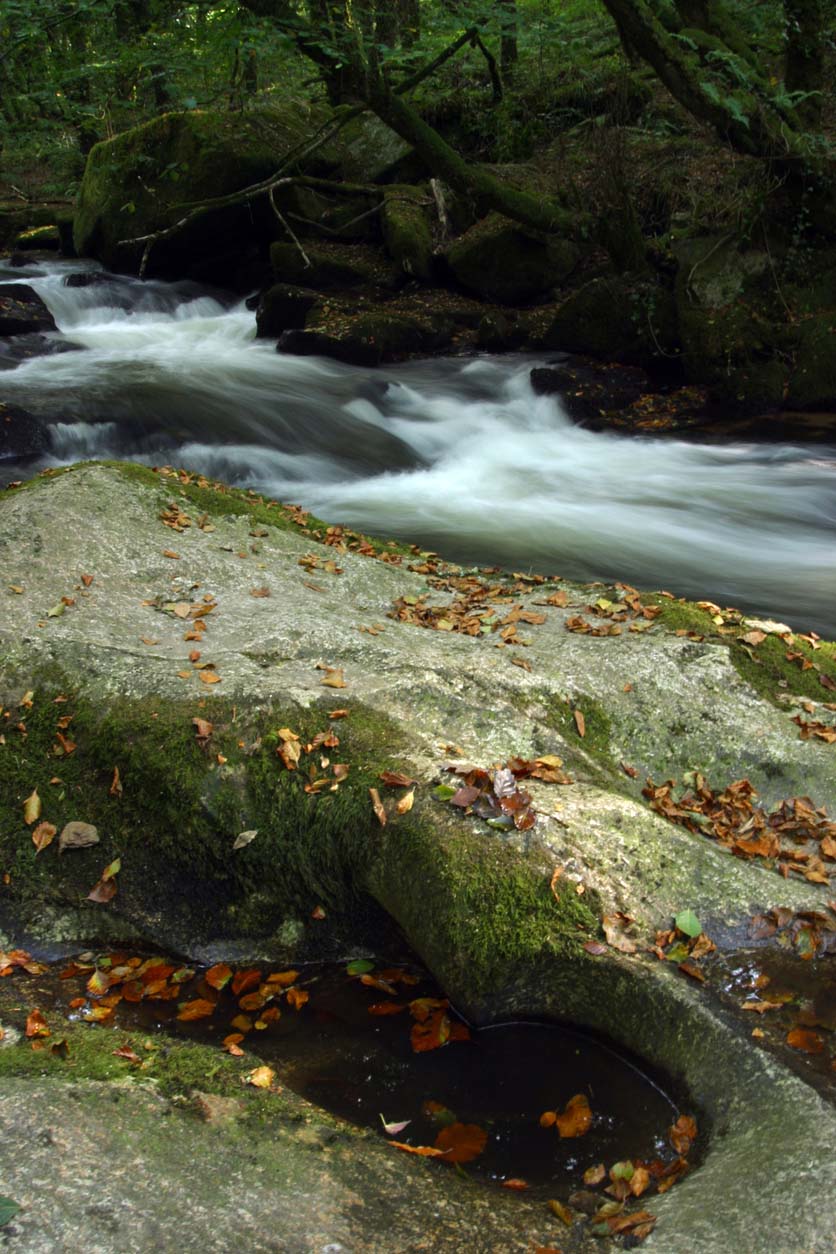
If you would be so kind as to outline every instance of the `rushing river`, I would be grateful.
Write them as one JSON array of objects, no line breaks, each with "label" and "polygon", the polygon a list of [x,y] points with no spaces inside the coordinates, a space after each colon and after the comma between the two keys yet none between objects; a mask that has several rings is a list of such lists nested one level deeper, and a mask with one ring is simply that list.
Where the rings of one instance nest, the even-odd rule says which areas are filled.
[{"label": "rushing river", "polygon": [[515,356],[441,359],[367,370],[325,360],[277,354],[272,343],[255,339],[254,315],[244,306],[193,286],[113,278],[80,288],[64,285],[70,271],[92,269],[89,262],[38,263],[40,278],[18,269],[2,273],[2,281],[28,282],[42,296],[74,350],[37,357],[0,373],[2,399],[51,418],[51,454],[26,467],[0,463],[3,479],[83,458],[115,457],[182,466],[304,505],[326,519],[381,534],[409,538],[454,559],[589,578],[619,578],[778,615],[794,624],[836,635],[836,445],[733,443],[711,445],[679,438],[633,438],[590,431],[573,424],[554,397],[535,397],[528,380],[534,359]]}]

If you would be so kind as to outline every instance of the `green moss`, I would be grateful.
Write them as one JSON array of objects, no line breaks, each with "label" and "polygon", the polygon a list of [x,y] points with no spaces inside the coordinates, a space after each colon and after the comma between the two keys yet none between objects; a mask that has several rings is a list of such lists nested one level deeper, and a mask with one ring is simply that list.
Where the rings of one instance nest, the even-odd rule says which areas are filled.
[{"label": "green moss", "polygon": [[[0,891],[23,921],[35,928],[44,910],[70,908],[89,920],[84,936],[96,936],[100,918],[119,914],[135,926],[137,934],[187,949],[197,941],[222,936],[279,937],[288,919],[306,917],[317,903],[339,918],[368,917],[368,900],[363,897],[364,872],[377,827],[367,795],[383,766],[392,766],[401,738],[388,721],[357,706],[339,726],[340,747],[330,751],[332,761],[349,763],[350,775],[335,793],[305,794],[306,773],[287,771],[275,755],[275,728],[289,725],[305,743],[329,726],[325,708],[255,711],[246,717],[222,700],[164,702],[151,698],[121,701],[103,715],[86,699],[53,683],[33,684],[32,709],[13,710],[14,720],[25,719],[26,736],[9,726],[0,759],[0,868],[11,878]],[[60,830],[72,819],[95,824],[101,838],[98,844],[59,855],[56,841],[38,855],[23,819],[23,803],[35,788],[42,800],[44,818]],[[86,899],[107,864],[121,858],[117,903],[108,907]],[[78,746],[68,757],[55,756],[57,718],[73,715],[64,734]],[[211,746],[200,747],[191,722],[196,713],[213,724]],[[256,828],[258,836],[239,851],[231,848],[237,833]],[[109,789],[118,766],[123,793],[113,797]]]},{"label": "green moss", "polygon": [[[785,709],[787,696],[809,698],[818,702],[831,700],[832,692],[821,685],[820,674],[836,683],[836,643],[823,641],[817,649],[795,636],[791,646],[778,636],[770,635],[758,646],[750,646],[738,639],[748,629],[743,625],[719,625],[714,623],[710,612],[691,602],[670,600],[659,596],[646,598],[662,607],[662,612],[655,622],[670,632],[695,633],[712,642],[727,646],[730,660],[742,678],[762,697],[781,709]],[[812,664],[804,670],[799,662],[787,660],[787,653],[797,654]]]},{"label": "green moss", "polygon": [[390,188],[385,191],[382,220],[384,240],[390,257],[409,277],[424,280],[431,278],[433,266],[433,240],[424,206],[428,197],[418,188],[403,186]]},{"label": "green moss", "polygon": [[[597,903],[592,893],[580,898],[570,886],[557,885],[555,897],[550,888],[549,877],[534,855],[525,855],[488,831],[475,833],[464,818],[426,814],[426,808],[387,836],[370,871],[370,883],[379,901],[397,920],[443,986],[453,989],[466,986],[471,997],[486,996],[509,983],[517,966],[526,966],[540,956],[580,954],[583,941],[598,933]],[[428,800],[423,807],[440,805]]]}]

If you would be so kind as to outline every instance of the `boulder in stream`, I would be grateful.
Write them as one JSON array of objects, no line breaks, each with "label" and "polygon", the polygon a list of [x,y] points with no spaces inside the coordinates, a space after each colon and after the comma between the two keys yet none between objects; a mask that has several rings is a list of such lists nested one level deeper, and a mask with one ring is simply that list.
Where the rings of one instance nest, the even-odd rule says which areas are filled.
[{"label": "boulder in stream", "polygon": [[[139,939],[201,959],[230,953],[279,961],[344,952],[347,937],[371,936],[393,918],[461,1011],[477,1024],[526,1015],[557,1018],[600,1031],[677,1078],[699,1114],[707,1145],[701,1167],[652,1204],[660,1253],[832,1249],[836,1219],[824,1201],[836,1189],[836,1114],[805,1080],[751,1039],[751,1016],[720,1008],[709,987],[651,951],[678,914],[723,950],[751,943],[752,916],[777,908],[823,918],[832,895],[833,860],[804,841],[747,847],[743,831],[727,847],[695,797],[677,814],[689,790],[745,798],[756,789],[764,823],[782,800],[804,797],[834,813],[836,648],[771,622],[630,589],[454,569],[427,552],[379,541],[186,472],[94,464],[46,475],[0,495],[0,563],[3,585],[14,584],[0,619],[0,703],[9,713],[0,760],[0,860],[14,869],[0,899],[0,923],[9,935],[122,944]],[[93,822],[101,843],[60,857],[54,845],[37,854],[29,823],[35,792],[47,823]],[[87,896],[116,857],[118,890],[105,904]],[[323,762],[320,734],[336,742]],[[483,783],[456,795],[468,775]]]},{"label": "boulder in stream", "polygon": [[33,332],[56,331],[57,327],[54,318],[43,301],[31,287],[22,283],[0,283],[0,336],[13,336]]}]

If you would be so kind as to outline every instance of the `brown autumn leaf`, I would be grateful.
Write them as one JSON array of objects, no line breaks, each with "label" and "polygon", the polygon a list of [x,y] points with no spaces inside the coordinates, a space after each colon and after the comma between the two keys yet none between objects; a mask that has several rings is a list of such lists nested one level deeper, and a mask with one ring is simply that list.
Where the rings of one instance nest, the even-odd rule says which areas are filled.
[{"label": "brown autumn leaf", "polygon": [[25,1031],[26,1038],[42,1038],[49,1037],[51,1034],[45,1019],[41,1011],[36,1008],[31,1011],[27,1017]]},{"label": "brown autumn leaf", "polygon": [[113,899],[116,895],[118,890],[115,878],[111,877],[103,878],[96,883],[87,896],[89,900],[102,904],[105,904]]},{"label": "brown autumn leaf", "polygon": [[198,671],[198,676],[201,682],[208,685],[215,684],[221,682],[221,678],[215,671],[207,669],[202,669]]},{"label": "brown autumn leaf", "polygon": [[555,1216],[559,1218],[568,1228],[573,1225],[575,1214],[570,1208],[560,1201],[555,1199],[549,1199],[548,1204],[549,1208]]},{"label": "brown autumn leaf", "polygon": [[446,1161],[460,1163],[471,1161],[483,1152],[487,1139],[487,1133],[477,1125],[456,1122],[441,1129],[436,1138],[435,1144],[438,1149],[445,1153]]},{"label": "brown autumn leaf", "polygon": [[141,1065],[142,1060],[130,1046],[126,1043],[112,1052],[114,1056],[125,1059],[133,1065]]},{"label": "brown autumn leaf", "polygon": [[299,972],[293,969],[268,974],[265,983],[276,985],[281,988],[287,988],[294,984],[299,977]]},{"label": "brown autumn leaf", "polygon": [[379,791],[373,787],[369,787],[369,793],[373,810],[381,827],[385,827],[387,822],[387,818],[385,810],[380,797]]},{"label": "brown autumn leaf", "polygon": [[583,1175],[583,1183],[589,1187],[593,1187],[603,1182],[607,1175],[606,1166],[602,1163],[587,1169]]},{"label": "brown autumn leaf", "polygon": [[42,803],[36,788],[26,799],[23,808],[24,822],[29,826],[37,820],[41,816],[42,808]]},{"label": "brown autumn leaf", "polygon": [[603,929],[608,943],[611,947],[621,952],[629,954],[637,952],[638,947],[636,942],[625,934],[632,926],[635,920],[630,916],[621,912],[617,912],[603,917],[602,922]]},{"label": "brown autumn leaf", "polygon": [[825,1049],[824,1040],[820,1033],[809,1029],[796,1027],[787,1034],[786,1042],[793,1048],[812,1055],[817,1055],[823,1053]]},{"label": "brown autumn leaf", "polygon": [[[415,784],[417,781],[411,777],[401,772],[386,770],[380,773],[379,778],[385,786],[394,788],[403,787],[407,788]],[[332,711],[330,718],[334,716]]]},{"label": "brown autumn leaf", "polygon": [[428,1052],[447,1045],[451,1036],[451,1026],[450,1019],[444,1011],[438,1010],[423,1021],[414,1023],[410,1035],[410,1039],[413,1052]]},{"label": "brown autumn leaf", "polygon": [[119,766],[114,766],[112,780],[109,789],[109,795],[113,797],[121,798],[123,794],[123,786],[120,775]]},{"label": "brown autumn leaf", "polygon": [[349,716],[350,710],[343,708],[328,711],[328,718],[334,720],[345,718]]},{"label": "brown autumn leaf", "polygon": [[199,744],[207,742],[212,733],[213,727],[212,723],[204,719],[196,717],[192,719],[192,724],[195,729],[196,738]]},{"label": "brown autumn leaf", "polygon": [[668,1131],[668,1137],[671,1145],[678,1155],[684,1158],[691,1148],[691,1144],[697,1135],[697,1123],[691,1116],[681,1115]]},{"label": "brown autumn leaf", "polygon": [[571,1138],[583,1136],[589,1131],[592,1123],[592,1112],[587,1097],[583,1094],[575,1094],[567,1103],[564,1111],[556,1116],[555,1124],[561,1138]]},{"label": "brown autumn leaf", "polygon": [[678,969],[691,978],[701,983],[706,981],[706,976],[702,970],[692,961],[686,960],[678,964]]},{"label": "brown autumn leaf", "polygon": [[271,594],[270,588],[266,586],[252,588],[250,591],[250,595],[254,598],[269,598]]},{"label": "brown autumn leaf", "polygon": [[580,709],[576,708],[573,711],[573,717],[578,733],[581,738],[585,738],[585,718],[583,713]]},{"label": "brown autumn leaf", "polygon": [[296,770],[302,751],[301,745],[296,740],[284,739],[277,748],[276,752],[285,766],[287,770]]},{"label": "brown autumn leaf", "polygon": [[57,832],[57,828],[48,822],[42,820],[32,832],[32,838],[37,854],[50,845]]},{"label": "brown autumn leaf", "polygon": [[592,940],[584,943],[583,948],[586,952],[594,956],[602,956],[607,953],[607,946],[599,941]]},{"label": "brown autumn leaf", "polygon": [[557,1118],[557,1113],[554,1111],[546,1111],[542,1113],[539,1119],[540,1126],[544,1128],[552,1127],[555,1125]]},{"label": "brown autumn leaf", "polygon": [[767,639],[767,634],[762,631],[755,629],[741,635],[738,639],[742,642],[750,645],[756,647],[763,643]]},{"label": "brown autumn leaf", "polygon": [[344,676],[344,670],[341,668],[333,668],[329,667],[325,668],[327,672],[320,682],[322,686],[326,686],[338,689],[343,689],[347,687]]},{"label": "brown autumn leaf", "polygon": [[188,1002],[182,1003],[180,1007],[177,1019],[184,1022],[197,1020],[211,1016],[214,1012],[216,1008],[215,1003],[202,998],[198,998]]},{"label": "brown autumn leaf", "polygon": [[80,574],[81,581],[85,588],[89,588],[92,584],[94,580],[94,575],[88,574]]},{"label": "brown autumn leaf", "polygon": [[501,1182],[501,1187],[514,1191],[527,1191],[530,1187],[528,1182],[520,1178],[509,1178]]},{"label": "brown autumn leaf", "polygon": [[414,1146],[404,1143],[388,1139],[387,1144],[400,1150],[416,1155],[427,1157],[441,1157],[445,1155],[446,1151],[437,1147],[421,1146]]}]

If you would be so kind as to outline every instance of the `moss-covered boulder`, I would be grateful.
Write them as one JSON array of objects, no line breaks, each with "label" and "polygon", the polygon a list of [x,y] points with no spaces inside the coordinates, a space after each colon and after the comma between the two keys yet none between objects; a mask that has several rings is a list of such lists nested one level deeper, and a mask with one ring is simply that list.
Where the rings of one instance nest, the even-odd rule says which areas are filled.
[{"label": "moss-covered boulder", "polygon": [[277,338],[284,332],[290,329],[304,327],[307,314],[319,301],[319,294],[311,289],[296,286],[286,283],[280,283],[272,286],[261,294],[256,310],[257,334],[259,338]]},{"label": "moss-covered boulder", "polygon": [[23,203],[19,200],[0,201],[0,249],[12,247],[19,236],[31,230],[53,225],[66,219],[71,210],[69,205],[65,202]]},{"label": "moss-covered boulder", "polygon": [[343,178],[348,182],[362,184],[404,181],[421,173],[421,164],[410,145],[374,115],[366,113],[350,121],[339,133],[336,139],[340,155],[340,170]]},{"label": "moss-covered boulder", "polygon": [[371,289],[396,287],[404,278],[397,267],[388,262],[378,249],[358,244],[328,243],[317,245],[305,243],[304,253],[295,243],[277,240],[270,247],[270,261],[274,275],[279,282],[302,285],[306,287],[324,291],[363,288]]},{"label": "moss-covered boulder", "polygon": [[48,428],[42,419],[17,406],[0,401],[0,459],[8,458],[30,457],[42,452],[49,447],[50,442]]},{"label": "moss-covered boulder", "polygon": [[304,330],[289,330],[279,338],[278,351],[307,356],[325,356],[354,365],[375,366],[385,362],[401,360],[442,348],[451,342],[454,323],[443,314],[435,314],[431,311],[414,312],[406,308],[380,306],[364,309],[321,304],[314,307],[306,318]]},{"label": "moss-covered boulder", "polygon": [[428,280],[433,272],[433,241],[427,213],[428,199],[423,189],[406,186],[398,186],[385,190],[382,214],[383,237],[388,254],[403,273],[411,278]]},{"label": "moss-covered boulder", "polygon": [[541,332],[540,341],[544,347],[644,365],[658,360],[659,356],[675,349],[677,332],[676,313],[670,292],[665,286],[641,276],[610,275],[594,278],[566,298]]},{"label": "moss-covered boulder", "polygon": [[580,253],[575,243],[558,237],[543,237],[522,228],[498,214],[490,214],[470,229],[447,250],[446,258],[453,276],[467,290],[488,300],[510,305],[527,303],[541,297],[565,281],[578,264]]},{"label": "moss-covered boulder", "polygon": [[[78,255],[98,257],[110,269],[136,272],[144,246],[124,242],[172,225],[184,216],[189,205],[240,190],[269,176],[298,144],[324,120],[324,111],[299,103],[287,104],[280,109],[258,108],[242,114],[208,110],[166,114],[94,146],[89,155],[79,194],[73,236]],[[195,264],[212,258],[245,257],[250,249],[268,241],[275,233],[275,219],[264,197],[249,204],[204,213],[179,231],[175,239],[156,244],[149,259],[149,274],[195,274]],[[321,158],[325,170],[333,169],[333,159]]]}]

